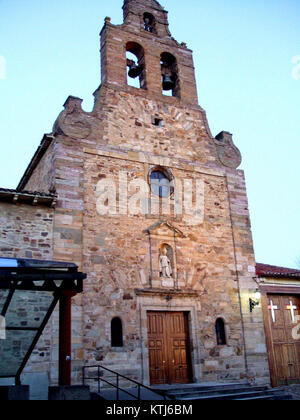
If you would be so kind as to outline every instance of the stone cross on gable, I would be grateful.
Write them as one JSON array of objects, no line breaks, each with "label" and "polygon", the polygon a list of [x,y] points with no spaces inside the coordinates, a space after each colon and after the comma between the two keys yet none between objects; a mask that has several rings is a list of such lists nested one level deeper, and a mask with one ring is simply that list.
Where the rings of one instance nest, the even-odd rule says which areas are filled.
[{"label": "stone cross on gable", "polygon": [[274,322],[275,324],[276,320],[276,315],[275,310],[278,310],[279,309],[278,306],[274,305],[272,299],[270,302],[270,306],[269,304],[268,309],[272,310],[271,311],[273,323]]},{"label": "stone cross on gable", "polygon": [[294,323],[296,322],[295,315],[295,310],[297,310],[297,306],[294,305],[292,299],[290,302],[290,305],[287,305],[286,309],[291,311],[292,321]]}]

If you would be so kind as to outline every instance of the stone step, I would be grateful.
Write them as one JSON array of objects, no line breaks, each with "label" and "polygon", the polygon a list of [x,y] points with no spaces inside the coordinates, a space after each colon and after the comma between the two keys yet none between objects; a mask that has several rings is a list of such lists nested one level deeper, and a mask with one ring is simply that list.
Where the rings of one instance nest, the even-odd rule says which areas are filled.
[{"label": "stone step", "polygon": [[237,398],[236,400],[244,401],[255,400],[293,400],[292,396],[291,395],[279,394],[273,394],[275,395],[257,397],[243,398]]},{"label": "stone step", "polygon": [[[153,392],[162,391],[166,394],[168,401],[186,401],[209,400],[292,400],[291,396],[285,393],[284,389],[278,388],[273,389],[267,386],[254,386],[243,384],[228,384],[206,385],[198,385],[196,384],[192,386],[187,385],[187,386],[182,385],[177,388],[168,386],[164,387],[153,387]],[[116,400],[116,390],[112,389],[110,390],[102,390],[101,397],[106,400]],[[141,393],[141,400],[152,400],[158,397],[149,390],[144,389]],[[129,397],[126,393],[120,390],[120,396],[121,400],[133,400],[134,398]],[[126,390],[137,396],[137,388],[134,388]],[[94,399],[99,398],[99,396],[94,395]],[[161,397],[157,399],[164,399]]]},{"label": "stone step", "polygon": [[194,394],[194,395],[187,394],[175,399],[180,401],[212,400],[246,400],[267,399],[271,400],[280,399],[291,399],[290,396],[278,391],[269,389],[270,390],[264,390],[260,391],[256,390],[249,390],[242,392],[223,393],[205,394],[198,393],[198,395]]},{"label": "stone step", "polygon": [[[169,386],[152,386],[152,389],[156,391],[161,391],[171,393],[185,392],[201,391],[217,390],[228,389],[237,390],[241,388],[247,387],[252,388],[252,386],[246,383],[219,383],[217,384],[199,384],[181,385],[175,386],[177,385]],[[264,385],[256,385],[256,386],[265,388],[267,389],[268,387]]]},{"label": "stone step", "polygon": [[228,394],[236,392],[240,393],[250,391],[267,391],[269,387],[263,386],[252,387],[248,386],[240,386],[236,387],[230,386],[225,386],[223,387],[220,386],[216,387],[209,387],[205,388],[201,387],[191,389],[181,390],[176,390],[168,392],[168,397],[177,399],[183,397],[187,395],[191,397],[194,395],[211,395]]}]

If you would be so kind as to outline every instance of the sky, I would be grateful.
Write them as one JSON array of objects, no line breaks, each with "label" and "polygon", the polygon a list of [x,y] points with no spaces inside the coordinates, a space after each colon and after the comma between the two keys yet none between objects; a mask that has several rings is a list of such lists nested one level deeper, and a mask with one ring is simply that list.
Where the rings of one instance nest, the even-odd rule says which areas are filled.
[{"label": "sky", "polygon": [[[223,130],[230,131],[243,156],[242,168],[245,172],[256,258],[257,262],[294,267],[300,259],[300,196],[299,192],[300,132],[300,29],[300,0],[175,0],[162,0],[161,4],[169,11],[170,29],[173,37],[180,42],[185,42],[193,50],[200,106],[206,110],[211,130],[214,136]],[[93,106],[93,93],[100,84],[99,34],[106,16],[111,17],[113,25],[122,23],[122,0],[105,1],[101,0],[0,0],[0,187],[15,189],[44,133],[49,133],[68,95],[82,97],[85,111],[91,111]]]}]

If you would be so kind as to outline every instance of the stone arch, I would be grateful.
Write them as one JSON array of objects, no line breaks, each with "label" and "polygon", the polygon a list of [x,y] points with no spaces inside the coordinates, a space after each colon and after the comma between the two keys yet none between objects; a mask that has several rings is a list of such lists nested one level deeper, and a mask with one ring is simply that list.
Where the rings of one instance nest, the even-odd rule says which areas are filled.
[{"label": "stone arch", "polygon": [[154,16],[150,13],[149,12],[145,12],[143,15],[143,22],[144,30],[151,33],[156,33],[156,20]]},{"label": "stone arch", "polygon": [[177,60],[175,56],[168,52],[163,52],[160,57],[161,63],[162,87],[162,94],[169,96],[180,97],[180,87]]},{"label": "stone arch", "polygon": [[127,81],[128,85],[134,87],[142,89],[146,89],[146,76],[145,57],[144,48],[139,44],[135,42],[131,41],[126,44],[127,76]]}]

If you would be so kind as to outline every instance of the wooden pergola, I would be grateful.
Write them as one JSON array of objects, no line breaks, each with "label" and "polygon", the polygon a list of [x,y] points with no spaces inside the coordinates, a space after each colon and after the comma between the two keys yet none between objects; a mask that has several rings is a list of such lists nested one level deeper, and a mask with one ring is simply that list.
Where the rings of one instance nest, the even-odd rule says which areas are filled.
[{"label": "wooden pergola", "polygon": [[[83,291],[83,281],[87,276],[79,271],[77,265],[64,262],[4,258],[0,258],[0,315],[6,320],[6,340],[0,340],[0,378],[14,378],[16,385],[21,385],[21,375],[45,328],[57,304],[59,303],[59,385],[71,385],[71,298]],[[26,316],[26,312],[32,314],[33,305],[40,311],[38,317]],[[21,345],[18,351],[13,350],[13,343],[17,341]],[[29,306],[21,309],[19,303],[27,302]],[[24,312],[19,313],[20,309]]]}]

